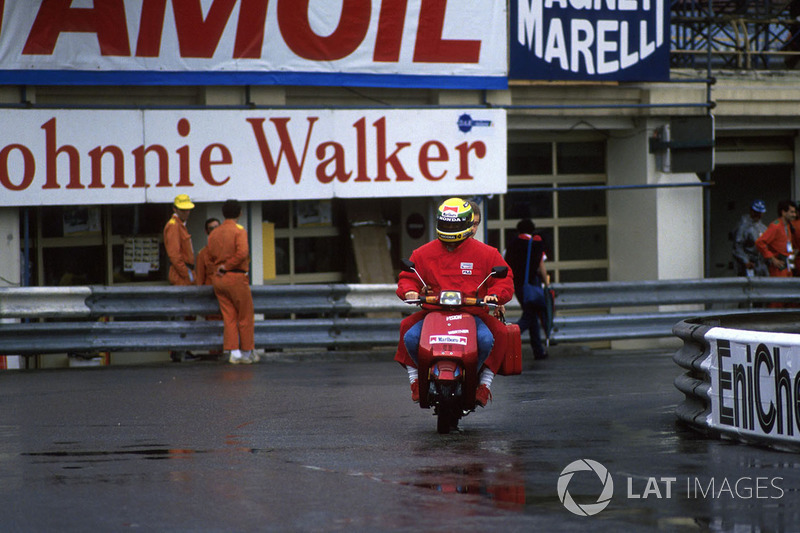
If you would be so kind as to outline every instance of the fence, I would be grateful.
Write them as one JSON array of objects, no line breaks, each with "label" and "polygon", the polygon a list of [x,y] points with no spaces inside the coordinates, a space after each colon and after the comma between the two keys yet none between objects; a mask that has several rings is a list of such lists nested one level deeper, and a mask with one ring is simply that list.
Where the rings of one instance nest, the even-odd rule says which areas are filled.
[{"label": "fence", "polygon": [[[0,288],[0,319],[26,321],[0,324],[0,354],[33,355],[54,353],[106,351],[110,352],[221,349],[222,322],[202,320],[203,316],[219,312],[211,287],[130,286]],[[771,301],[800,302],[800,279],[744,278],[721,278],[717,279],[626,282],[570,283],[552,284],[556,313],[550,335],[551,343],[557,343],[672,336],[672,326],[683,319],[720,313],[721,309],[707,309],[710,305],[748,306]],[[341,348],[389,346],[396,345],[400,316],[415,310],[395,297],[395,285],[317,284],[285,286],[252,286],[256,314],[264,316],[255,323],[256,345],[267,350],[291,347]],[[519,313],[519,306],[513,300],[507,311],[512,318]],[[667,308],[694,304],[695,309],[681,310]],[[183,320],[188,316],[199,316],[197,321]]]}]

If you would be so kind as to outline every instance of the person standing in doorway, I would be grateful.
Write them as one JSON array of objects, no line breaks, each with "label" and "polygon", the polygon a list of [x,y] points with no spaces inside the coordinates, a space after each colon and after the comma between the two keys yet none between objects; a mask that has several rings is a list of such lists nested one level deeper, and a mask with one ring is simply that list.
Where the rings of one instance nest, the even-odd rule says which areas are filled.
[{"label": "person standing in doorway", "polygon": [[233,364],[257,362],[257,357],[254,353],[254,308],[248,275],[249,263],[249,249],[247,231],[237,223],[242,211],[240,203],[236,200],[227,200],[222,207],[224,222],[209,235],[208,244],[208,257],[214,271],[213,282],[214,291],[218,299],[224,322],[223,347],[229,354],[229,362]]},{"label": "person standing in doorway", "polygon": [[757,276],[768,276],[769,272],[765,261],[755,245],[756,240],[766,231],[767,227],[761,220],[766,208],[763,200],[754,200],[751,205],[749,213],[742,216],[734,231],[733,255],[737,266],[737,275],[750,277]]},{"label": "person standing in doorway", "polygon": [[[195,281],[194,268],[195,259],[191,237],[186,226],[191,210],[195,207],[188,194],[180,194],[174,198],[173,207],[173,214],[165,226],[163,232],[163,240],[166,252],[170,265],[168,275],[168,280],[172,286],[186,286],[193,285]],[[175,362],[198,360],[190,351],[170,351],[170,358]],[[193,320],[195,317],[186,317],[187,320]]]},{"label": "person standing in doorway", "polygon": [[778,203],[778,219],[772,222],[756,241],[755,246],[767,262],[770,277],[792,277],[794,266],[796,239],[794,235],[793,223],[797,216],[796,205],[791,200],[784,200]]},{"label": "person standing in doorway", "polygon": [[[522,333],[530,329],[530,343],[535,359],[544,359],[548,357],[548,353],[541,341],[540,323],[542,314],[547,310],[542,306],[525,302],[523,297],[524,291],[523,286],[525,282],[536,285],[544,285],[544,290],[547,291],[548,277],[544,263],[546,257],[544,243],[540,235],[535,233],[535,223],[529,219],[521,219],[517,225],[517,237],[509,243],[504,257],[514,273],[514,285],[515,295],[522,308],[522,314],[517,323]],[[528,279],[524,279],[527,271]]]}]

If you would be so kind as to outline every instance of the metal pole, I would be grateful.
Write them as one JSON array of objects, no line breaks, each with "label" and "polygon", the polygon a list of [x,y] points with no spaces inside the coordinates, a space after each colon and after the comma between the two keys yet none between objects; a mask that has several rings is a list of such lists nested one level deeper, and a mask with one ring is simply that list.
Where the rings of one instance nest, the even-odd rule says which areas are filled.
[{"label": "metal pole", "polygon": [[252,219],[251,202],[247,202],[247,228],[248,250],[250,250],[249,258],[248,271],[248,275],[250,279],[250,283],[252,286],[252,279],[253,275],[252,270],[252,236]]},{"label": "metal pole", "polygon": [[31,268],[30,261],[30,237],[29,214],[29,208],[25,207],[23,211],[24,254],[23,267],[23,274],[22,285],[26,287],[30,285],[30,272]]},{"label": "metal pole", "polygon": [[[710,277],[711,269],[711,230],[710,226],[711,208],[711,188],[706,186],[703,190],[704,216],[704,277]],[[713,105],[711,93],[711,87],[713,83],[711,62],[712,58],[711,33],[711,19],[713,12],[713,4],[712,0],[707,0],[708,17],[707,18],[708,22],[706,27],[707,37],[707,82],[706,86],[707,100],[707,114],[710,116]],[[711,185],[711,176],[710,172],[706,172],[704,176],[704,182]]]}]

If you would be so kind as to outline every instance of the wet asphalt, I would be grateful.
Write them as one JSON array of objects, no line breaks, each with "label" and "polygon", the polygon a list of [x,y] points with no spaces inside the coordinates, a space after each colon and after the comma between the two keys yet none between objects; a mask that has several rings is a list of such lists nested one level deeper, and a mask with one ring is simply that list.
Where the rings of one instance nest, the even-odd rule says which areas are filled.
[{"label": "wet asphalt", "polygon": [[547,361],[526,361],[522,376],[496,377],[490,406],[464,418],[459,433],[437,435],[434,416],[411,403],[406,374],[385,352],[275,355],[255,365],[231,365],[210,361],[93,368],[5,371],[0,376],[0,531],[496,531],[798,531],[800,522],[800,455],[705,438],[678,423],[673,410],[682,397],[672,382],[682,371],[671,359],[672,351],[610,351],[555,348]]}]

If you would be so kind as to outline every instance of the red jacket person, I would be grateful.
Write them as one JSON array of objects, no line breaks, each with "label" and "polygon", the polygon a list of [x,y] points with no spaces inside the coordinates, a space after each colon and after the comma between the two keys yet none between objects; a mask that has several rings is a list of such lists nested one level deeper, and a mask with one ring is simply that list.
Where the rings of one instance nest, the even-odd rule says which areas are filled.
[{"label": "red jacket person", "polygon": [[[450,198],[438,207],[436,232],[438,238],[416,249],[410,258],[420,276],[427,282],[435,294],[443,289],[458,290],[473,295],[494,266],[509,266],[495,248],[470,238],[472,230],[473,210],[469,203],[459,198]],[[493,377],[498,370],[506,349],[506,326],[483,308],[477,307],[468,310],[487,326],[494,339],[480,375],[480,383],[477,393],[477,402],[484,407],[491,397],[490,389]],[[401,321],[400,338],[395,359],[408,369],[413,401],[419,400],[416,363],[409,353],[407,342],[417,342],[413,334],[414,328],[430,310],[424,308]],[[505,305],[513,296],[513,274],[505,278],[491,278],[479,290],[477,297]],[[422,289],[422,284],[415,273],[400,272],[396,294],[402,299],[416,299]]]}]

